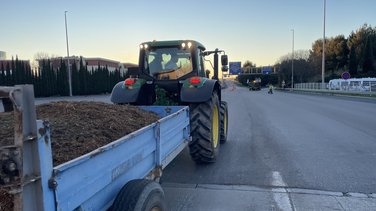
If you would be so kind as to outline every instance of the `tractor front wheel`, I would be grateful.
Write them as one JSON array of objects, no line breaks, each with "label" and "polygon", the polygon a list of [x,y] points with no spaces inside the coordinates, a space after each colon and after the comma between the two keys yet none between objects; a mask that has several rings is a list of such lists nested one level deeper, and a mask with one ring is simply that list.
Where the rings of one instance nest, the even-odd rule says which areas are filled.
[{"label": "tractor front wheel", "polygon": [[206,163],[215,162],[218,152],[220,144],[220,121],[221,123],[220,114],[220,106],[218,96],[216,92],[214,92],[210,100],[202,103],[192,104],[190,106],[190,121],[192,141],[189,144],[190,154],[193,160],[197,163]]}]

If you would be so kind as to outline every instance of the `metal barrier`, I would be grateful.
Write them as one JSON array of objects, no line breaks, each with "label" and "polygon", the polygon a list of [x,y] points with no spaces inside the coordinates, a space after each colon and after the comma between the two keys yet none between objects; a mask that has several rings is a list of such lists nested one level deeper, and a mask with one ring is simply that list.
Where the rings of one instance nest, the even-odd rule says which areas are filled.
[{"label": "metal barrier", "polygon": [[[38,152],[37,142],[37,128],[35,104],[33,85],[18,85],[14,87],[0,87],[0,99],[2,102],[4,112],[9,112],[13,110],[14,114],[14,144],[7,146],[0,146],[0,162],[1,166],[0,171],[0,188],[7,191],[13,199],[13,204],[14,210],[33,210],[42,210],[42,199],[37,198],[41,196],[41,194],[37,194],[41,191],[40,178],[40,169],[39,162],[34,161],[39,158],[31,155]],[[22,196],[27,193],[30,197],[24,197]],[[29,158],[31,157],[34,159],[24,159],[25,157]]]},{"label": "metal barrier", "polygon": [[301,89],[318,90],[323,90],[327,89],[328,83],[324,83],[324,86],[322,86],[322,83],[299,83],[294,85],[294,89]]}]

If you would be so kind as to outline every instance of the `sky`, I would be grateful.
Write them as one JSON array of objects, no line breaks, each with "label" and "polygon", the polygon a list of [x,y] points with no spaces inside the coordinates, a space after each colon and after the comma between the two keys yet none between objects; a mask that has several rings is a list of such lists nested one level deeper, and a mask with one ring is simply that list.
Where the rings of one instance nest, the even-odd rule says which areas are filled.
[{"label": "sky", "polygon": [[[259,66],[274,65],[280,57],[292,52],[292,45],[294,40],[294,50],[310,49],[314,41],[323,37],[324,7],[324,0],[192,0],[187,1],[171,0],[110,0],[106,1],[88,0],[67,0],[61,1],[33,0],[0,0],[0,51],[6,51],[8,60],[17,55],[19,59],[33,60],[37,53],[46,53],[52,56],[67,56],[64,11],[66,11],[70,55],[89,57],[99,57],[123,62],[138,63],[139,44],[144,41],[161,40],[194,39],[205,45],[208,50],[221,49],[226,51],[230,61],[240,61],[244,63],[247,59]],[[342,34],[346,37],[366,23],[374,27],[376,26],[376,0],[326,0],[326,37],[332,37]],[[292,35],[294,29],[294,39]]]}]

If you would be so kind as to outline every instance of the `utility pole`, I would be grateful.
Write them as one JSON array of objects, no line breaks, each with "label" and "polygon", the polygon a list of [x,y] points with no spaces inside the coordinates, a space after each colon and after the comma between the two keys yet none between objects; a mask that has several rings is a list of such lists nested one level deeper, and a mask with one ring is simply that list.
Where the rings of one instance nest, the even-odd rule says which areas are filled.
[{"label": "utility pole", "polygon": [[325,27],[326,11],[326,0],[324,0],[324,13],[323,18],[324,16],[323,25],[323,37],[322,54],[322,78],[321,89],[324,89],[325,79]]},{"label": "utility pole", "polygon": [[67,26],[67,22],[66,13],[69,11],[65,11],[65,25],[66,35],[67,51],[67,61],[68,71],[68,75],[69,91],[69,96],[72,96],[72,89],[71,70],[70,65],[69,50],[68,37]]},{"label": "utility pole", "polygon": [[292,69],[291,84],[292,82],[291,86],[291,89],[295,88],[294,87],[294,29],[291,29],[292,33]]}]

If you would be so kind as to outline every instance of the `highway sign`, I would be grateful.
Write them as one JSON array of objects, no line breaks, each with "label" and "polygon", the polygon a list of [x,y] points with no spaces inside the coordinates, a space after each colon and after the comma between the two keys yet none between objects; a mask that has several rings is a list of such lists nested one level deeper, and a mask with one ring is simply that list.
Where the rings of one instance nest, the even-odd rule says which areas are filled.
[{"label": "highway sign", "polygon": [[236,75],[240,74],[241,70],[241,62],[229,62],[229,70],[230,74],[235,75]]}]

